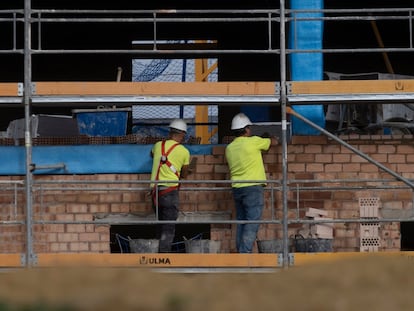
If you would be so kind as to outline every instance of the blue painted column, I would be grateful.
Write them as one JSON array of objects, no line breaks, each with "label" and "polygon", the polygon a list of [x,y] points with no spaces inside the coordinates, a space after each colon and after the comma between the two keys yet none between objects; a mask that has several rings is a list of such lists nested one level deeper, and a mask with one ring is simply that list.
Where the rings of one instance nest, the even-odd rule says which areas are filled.
[{"label": "blue painted column", "polygon": [[[323,20],[312,19],[314,20],[293,20],[289,25],[290,28],[288,40],[288,45],[290,49],[301,49],[303,50],[322,49],[323,37]],[[289,55],[291,77],[290,81],[302,81],[323,80],[323,57],[322,53],[294,53]],[[323,128],[325,127],[325,115],[323,105],[294,105],[293,109],[297,112]],[[290,0],[292,10],[312,10],[323,9],[323,0]],[[292,135],[318,135],[321,133],[314,129],[299,119],[292,117]],[[322,17],[322,12],[293,12],[292,18]]]}]

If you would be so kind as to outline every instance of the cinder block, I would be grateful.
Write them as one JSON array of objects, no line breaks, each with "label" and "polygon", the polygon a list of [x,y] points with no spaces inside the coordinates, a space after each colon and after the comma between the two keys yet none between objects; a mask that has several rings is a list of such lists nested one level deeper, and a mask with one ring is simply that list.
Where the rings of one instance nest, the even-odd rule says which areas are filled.
[{"label": "cinder block", "polygon": [[370,246],[380,246],[380,238],[378,237],[370,237],[368,238],[362,238],[360,239],[360,243],[361,247]]},{"label": "cinder block", "polygon": [[363,198],[359,198],[359,205],[362,206],[379,206],[379,198],[377,197],[365,197]]},{"label": "cinder block", "polygon": [[368,223],[366,224],[360,224],[360,237],[363,238],[374,238],[379,237],[379,230],[380,226],[379,223]]},{"label": "cinder block", "polygon": [[367,197],[365,198],[359,198],[360,213],[360,217],[363,218],[378,218],[378,214],[379,206],[380,203],[379,198],[375,197]]},{"label": "cinder block", "polygon": [[379,216],[379,208],[376,206],[361,206],[360,209],[360,217],[363,218],[378,218]]}]

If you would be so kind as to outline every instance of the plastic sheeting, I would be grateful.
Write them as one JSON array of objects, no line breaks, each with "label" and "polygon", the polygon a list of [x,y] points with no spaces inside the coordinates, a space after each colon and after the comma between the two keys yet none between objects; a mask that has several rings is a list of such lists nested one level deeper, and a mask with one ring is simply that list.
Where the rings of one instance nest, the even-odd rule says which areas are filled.
[{"label": "plastic sheeting", "polygon": [[[34,174],[94,174],[117,173],[150,173],[152,166],[152,159],[150,156],[150,151],[153,145],[77,145],[75,146],[34,146],[32,152],[32,160],[38,169],[34,170]],[[4,164],[0,166],[0,175],[25,175],[25,148],[22,146],[2,146],[0,149],[0,161]],[[214,145],[186,145],[192,155],[198,155],[211,154]],[[58,167],[63,163],[65,167]],[[52,166],[57,168],[43,168]]]},{"label": "plastic sheeting", "polygon": [[[289,48],[293,49],[310,50],[321,49],[323,38],[323,21],[315,19],[306,20],[292,21],[289,36]],[[290,55],[291,77],[291,81],[300,81],[323,80],[323,57],[322,53],[295,53]],[[304,106],[296,105],[292,108],[297,112],[321,127],[325,128],[325,115],[323,105],[312,105]],[[314,10],[323,8],[323,0],[291,0],[291,10]],[[292,131],[293,135],[320,135],[319,131],[311,127],[299,119],[292,117]],[[293,18],[313,18],[322,16],[322,13],[309,11],[311,12],[299,12],[293,13]]]}]

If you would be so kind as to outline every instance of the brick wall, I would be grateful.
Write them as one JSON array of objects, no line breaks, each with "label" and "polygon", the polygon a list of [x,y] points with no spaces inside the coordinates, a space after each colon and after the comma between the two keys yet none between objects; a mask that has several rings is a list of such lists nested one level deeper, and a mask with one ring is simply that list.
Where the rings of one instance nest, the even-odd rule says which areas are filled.
[{"label": "brick wall", "polygon": [[[93,224],[96,219],[112,220],[127,219],[143,220],[153,215],[147,189],[150,174],[109,174],[105,175],[36,175],[33,193],[33,215],[36,223],[33,227],[35,252],[110,252],[110,224]],[[390,218],[400,218],[410,214],[412,207],[412,191],[399,182],[392,181],[393,177],[336,142],[325,137],[301,137],[293,137],[288,147],[288,159],[289,190],[287,200],[289,221],[306,219],[305,212],[310,207],[324,210],[334,219],[359,219],[358,199],[365,197],[378,197],[380,201],[380,216]],[[235,219],[231,192],[228,183],[222,183],[230,177],[224,157],[224,146],[215,146],[212,155],[198,155],[196,171],[188,179],[197,183],[183,183],[181,194],[181,212],[186,217],[214,217],[221,220]],[[0,198],[0,247],[2,253],[24,252],[26,236],[25,227],[25,191],[22,184],[23,177],[2,176]],[[345,141],[396,172],[409,179],[414,177],[414,148],[412,136],[355,136],[340,137]],[[265,191],[266,203],[263,220],[282,220],[282,198],[280,189],[282,172],[281,146],[273,147],[263,156],[270,186],[275,192]],[[334,223],[334,251],[360,251],[359,223]],[[221,240],[221,252],[235,252],[235,224],[211,224],[211,240]],[[400,250],[400,233],[399,222],[380,224],[380,250]],[[282,238],[281,224],[275,223],[261,224],[258,238],[262,240]],[[309,224],[291,223],[289,227],[289,237],[302,232]],[[373,182],[383,178],[387,183]],[[392,188],[382,189],[381,184]]]}]

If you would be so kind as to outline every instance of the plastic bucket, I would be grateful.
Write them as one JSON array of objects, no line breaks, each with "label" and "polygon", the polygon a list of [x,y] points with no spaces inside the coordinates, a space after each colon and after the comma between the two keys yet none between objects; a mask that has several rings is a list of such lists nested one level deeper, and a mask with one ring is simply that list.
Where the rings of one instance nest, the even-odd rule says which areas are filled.
[{"label": "plastic bucket", "polygon": [[295,251],[298,252],[307,252],[311,253],[320,252],[332,252],[333,248],[332,247],[332,239],[327,239],[307,238],[296,238],[295,241]]},{"label": "plastic bucket", "polygon": [[193,240],[186,240],[184,241],[186,253],[219,253],[221,245],[220,241],[216,241],[204,239],[195,239]]},{"label": "plastic bucket", "polygon": [[[258,252],[261,253],[283,253],[283,239],[275,239],[271,240],[257,240]],[[289,237],[288,242],[288,252],[292,252],[293,250],[293,239]]]},{"label": "plastic bucket", "polygon": [[258,252],[261,253],[283,253],[283,240],[279,239],[275,239],[273,240],[257,240]]},{"label": "plastic bucket", "polygon": [[158,253],[159,247],[159,240],[155,239],[130,239],[129,242],[130,252],[133,253]]}]

